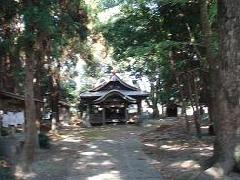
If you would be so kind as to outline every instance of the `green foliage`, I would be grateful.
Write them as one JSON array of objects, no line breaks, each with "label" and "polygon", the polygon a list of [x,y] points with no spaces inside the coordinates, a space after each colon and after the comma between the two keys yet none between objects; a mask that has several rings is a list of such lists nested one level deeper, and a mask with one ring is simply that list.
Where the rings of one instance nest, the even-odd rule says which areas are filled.
[{"label": "green foliage", "polygon": [[210,3],[209,8],[209,14],[210,18],[209,16],[210,21],[212,24],[216,23],[217,19],[217,1],[216,0],[212,0]]},{"label": "green foliage", "polygon": [[100,1],[99,6],[100,4],[100,9],[103,10],[111,8],[119,5],[123,3],[124,2],[126,1],[124,0],[102,0],[104,1]]},{"label": "green foliage", "polygon": [[76,91],[76,82],[72,80],[70,80],[68,81],[62,82],[61,85],[61,98],[65,99],[68,102],[74,103],[76,100],[77,94],[75,93]]},{"label": "green foliage", "polygon": [[[197,53],[194,46],[201,48],[196,42],[201,39],[200,26],[200,15],[198,1],[178,0],[171,1],[167,0],[153,0],[141,1],[142,0],[133,1],[129,0],[122,3],[121,10],[122,14],[118,18],[111,21],[107,24],[101,26],[99,29],[108,41],[109,45],[113,47],[114,51],[113,53],[114,57],[125,70],[139,73],[142,75],[147,75],[154,86],[152,96],[160,98],[161,102],[166,103],[172,98],[177,99],[179,92],[176,85],[174,72],[172,70],[171,60],[169,55],[170,51],[176,67],[178,71],[185,71],[191,69],[194,57],[197,57]],[[157,83],[158,78],[161,78],[161,83]],[[193,45],[192,38],[195,38],[195,44]],[[190,26],[191,34],[188,29]],[[157,96],[153,95],[157,92]]]}]

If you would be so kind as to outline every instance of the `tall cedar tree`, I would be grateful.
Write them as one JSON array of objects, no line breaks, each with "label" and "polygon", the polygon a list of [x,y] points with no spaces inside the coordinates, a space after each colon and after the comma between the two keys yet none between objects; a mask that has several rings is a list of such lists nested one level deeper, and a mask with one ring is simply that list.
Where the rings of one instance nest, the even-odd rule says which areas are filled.
[{"label": "tall cedar tree", "polygon": [[240,1],[232,0],[218,0],[219,26],[219,55],[220,61],[218,62],[219,70],[218,96],[217,97],[218,119],[216,122],[216,149],[218,160],[219,165],[223,171],[224,174],[228,174],[233,168],[235,163],[234,154],[236,149],[239,144],[240,116],[240,77],[239,79],[240,71],[240,52],[240,41],[239,37],[240,31]]}]

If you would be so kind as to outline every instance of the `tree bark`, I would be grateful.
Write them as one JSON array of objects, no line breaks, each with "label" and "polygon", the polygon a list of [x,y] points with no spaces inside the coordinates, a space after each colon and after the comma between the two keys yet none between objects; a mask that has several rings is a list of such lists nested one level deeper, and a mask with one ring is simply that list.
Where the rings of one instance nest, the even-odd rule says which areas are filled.
[{"label": "tree bark", "polygon": [[34,76],[34,63],[33,56],[34,58],[33,52],[28,51],[27,53],[26,51],[26,58],[25,71],[26,75],[25,80],[25,106],[26,132],[24,148],[23,154],[24,162],[23,170],[25,171],[29,171],[32,163],[34,159],[35,149],[37,142],[37,135],[36,114],[36,109],[34,99],[34,86],[33,82]]},{"label": "tree bark", "polygon": [[60,69],[59,64],[58,67],[55,68],[52,74],[52,82],[51,86],[52,84],[51,91],[51,107],[53,114],[53,119],[54,117],[57,123],[59,122],[59,110],[58,105],[59,101],[59,97],[60,93],[59,95],[60,81],[60,77],[59,73]]},{"label": "tree bark", "polygon": [[184,116],[186,128],[186,131],[189,135],[190,131],[190,123],[187,116],[186,111],[186,107],[187,109],[186,104],[187,104],[185,99],[184,96],[183,87],[182,89],[179,77],[179,74],[176,70],[176,75],[175,73],[177,85],[180,92],[180,99],[182,103],[182,115]]},{"label": "tree bark", "polygon": [[[36,68],[35,76],[36,80],[34,86],[34,95],[36,96],[33,96],[39,100],[43,100],[41,84],[41,74],[42,76],[41,72],[42,66],[43,56],[42,56],[38,54],[37,58],[35,59],[37,59]],[[37,131],[38,131],[37,134],[41,133],[40,132],[40,127],[42,119],[42,113],[41,109],[42,105],[40,102],[36,102],[36,115]],[[38,136],[37,137],[37,141],[39,141]]]},{"label": "tree bark", "polygon": [[234,155],[235,149],[239,146],[240,126],[240,107],[239,103],[240,97],[240,66],[239,62],[240,56],[240,40],[239,36],[240,32],[240,1],[232,0],[218,0],[219,26],[219,36],[220,40],[219,45],[219,55],[220,61],[218,61],[219,71],[219,83],[217,95],[218,101],[217,105],[218,115],[218,120],[214,123],[216,123],[216,136],[215,153],[217,153],[217,162],[218,166],[223,170],[223,174],[227,174],[233,169],[235,162]]},{"label": "tree bark", "polygon": [[154,119],[156,119],[160,117],[160,115],[157,104],[158,104],[158,99],[159,101],[158,96],[158,85],[159,87],[158,79],[155,87],[152,83],[151,86],[151,94],[152,106],[151,106],[153,110],[153,114],[152,115]]},{"label": "tree bark", "polygon": [[156,119],[160,117],[160,114],[158,108],[157,103],[153,103],[152,110],[153,108],[153,118]]},{"label": "tree bark", "polygon": [[171,67],[171,71],[172,70],[175,77],[176,83],[178,88],[180,92],[180,97],[182,104],[182,113],[184,117],[186,126],[186,132],[189,133],[190,133],[190,125],[186,112],[186,101],[184,97],[183,87],[181,87],[180,74],[177,69],[176,67],[176,63],[173,58],[172,56],[172,52],[170,52],[169,55]]},{"label": "tree bark", "polygon": [[0,62],[0,89],[3,90],[4,86],[4,78],[3,80],[4,74],[4,59],[5,58],[1,57]]},{"label": "tree bark", "polygon": [[204,84],[205,89],[205,93],[209,96],[207,96],[208,101],[207,104],[209,111],[210,122],[213,123],[216,119],[215,115],[217,111],[215,110],[216,98],[216,93],[215,93],[217,89],[215,81],[216,81],[217,76],[216,63],[216,59],[214,53],[213,46],[212,48],[213,40],[212,33],[211,24],[209,20],[208,5],[208,0],[199,0],[200,5],[201,25],[202,32],[203,36],[203,44],[205,48],[206,60],[203,65],[204,69],[203,76],[202,76]]},{"label": "tree bark", "polygon": [[[193,98],[193,95],[191,83],[191,77],[189,77],[190,75],[189,73],[187,76],[187,81],[189,94],[189,98],[191,103],[192,109],[193,107],[194,116],[195,117],[193,117],[196,130],[196,131],[198,138],[201,138],[201,128],[199,120],[199,116],[200,112],[198,108],[198,102],[197,100]],[[194,107],[195,105],[196,109]],[[193,83],[195,83],[194,81]],[[196,95],[196,92],[195,93]]]}]

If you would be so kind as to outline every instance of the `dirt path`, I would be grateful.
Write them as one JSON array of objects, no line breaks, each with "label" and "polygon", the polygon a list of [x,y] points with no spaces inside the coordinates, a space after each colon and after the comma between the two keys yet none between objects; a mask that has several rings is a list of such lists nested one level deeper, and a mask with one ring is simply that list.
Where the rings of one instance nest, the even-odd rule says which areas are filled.
[{"label": "dirt path", "polygon": [[68,128],[63,131],[62,139],[54,143],[53,147],[49,150],[41,150],[38,160],[34,165],[34,174],[26,179],[37,180],[95,180],[158,180],[162,179],[158,171],[153,168],[151,159],[150,159],[143,153],[141,144],[138,135],[148,129],[142,127],[123,125],[116,126],[109,126],[86,129]]}]

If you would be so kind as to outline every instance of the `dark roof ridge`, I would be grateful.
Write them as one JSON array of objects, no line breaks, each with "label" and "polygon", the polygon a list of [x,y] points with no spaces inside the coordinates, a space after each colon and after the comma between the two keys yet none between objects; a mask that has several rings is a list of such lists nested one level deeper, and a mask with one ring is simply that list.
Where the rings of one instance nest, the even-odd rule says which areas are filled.
[{"label": "dark roof ridge", "polygon": [[99,90],[103,87],[107,85],[109,83],[113,81],[118,81],[124,86],[130,89],[135,91],[139,90],[138,88],[128,84],[121,79],[120,78],[120,77],[115,74],[114,74],[110,77],[109,81],[106,82],[106,81],[101,84],[98,86],[90,90],[89,92],[94,92]]}]

